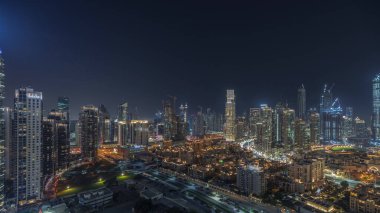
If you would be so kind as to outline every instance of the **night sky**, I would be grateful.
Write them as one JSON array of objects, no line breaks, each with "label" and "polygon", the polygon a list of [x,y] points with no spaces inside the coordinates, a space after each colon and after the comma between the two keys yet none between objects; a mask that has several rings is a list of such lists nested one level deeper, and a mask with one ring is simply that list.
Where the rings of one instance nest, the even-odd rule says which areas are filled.
[{"label": "night sky", "polygon": [[64,95],[70,97],[72,117],[77,117],[81,105],[103,103],[114,116],[118,103],[126,101],[132,106],[132,113],[137,106],[140,118],[152,118],[154,112],[161,108],[161,100],[170,95],[178,96],[178,102],[188,102],[191,111],[196,110],[197,106],[210,107],[223,113],[226,89],[233,88],[237,96],[237,108],[239,113],[263,103],[273,104],[287,101],[291,107],[295,107],[298,88],[303,82],[307,91],[307,107],[316,106],[324,83],[335,83],[334,95],[340,97],[342,106],[353,106],[356,113],[368,121],[371,109],[371,80],[380,69],[380,5],[379,1],[294,1],[208,1],[186,1],[129,1],[53,1],[0,1],[0,44],[6,64],[6,105],[12,107],[15,87],[30,86],[44,93],[45,112],[55,107],[57,96]]}]

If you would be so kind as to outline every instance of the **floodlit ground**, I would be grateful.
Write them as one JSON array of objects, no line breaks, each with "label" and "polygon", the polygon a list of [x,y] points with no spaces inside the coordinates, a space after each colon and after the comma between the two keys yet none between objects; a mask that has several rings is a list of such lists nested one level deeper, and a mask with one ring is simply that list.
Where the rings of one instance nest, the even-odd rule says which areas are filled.
[{"label": "floodlit ground", "polygon": [[95,189],[112,184],[116,182],[121,182],[126,180],[132,177],[133,175],[122,172],[117,166],[106,161],[100,161],[91,165],[86,165],[77,168],[71,171],[66,172],[59,181],[56,190],[58,197],[66,196],[76,194],[80,192],[88,190]]}]

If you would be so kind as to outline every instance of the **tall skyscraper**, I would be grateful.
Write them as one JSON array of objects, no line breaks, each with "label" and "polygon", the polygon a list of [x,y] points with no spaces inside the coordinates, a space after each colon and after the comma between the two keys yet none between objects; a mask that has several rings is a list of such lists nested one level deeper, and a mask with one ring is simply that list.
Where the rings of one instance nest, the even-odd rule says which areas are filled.
[{"label": "tall skyscraper", "polygon": [[260,119],[258,123],[256,125],[257,134],[257,138],[255,144],[257,150],[266,155],[271,155],[272,153],[273,130],[273,110],[265,104],[262,104],[260,110]]},{"label": "tall skyscraper", "polygon": [[202,107],[199,107],[199,109],[197,113],[193,116],[193,129],[192,127],[193,132],[193,136],[201,137],[201,136],[205,135],[207,126],[206,127],[205,117],[203,113],[203,111]]},{"label": "tall skyscraper", "polygon": [[342,125],[342,137],[344,141],[345,141],[349,140],[347,139],[354,136],[354,123],[353,112],[353,108],[351,107],[346,107],[346,112],[345,116],[342,117],[343,122]]},{"label": "tall skyscraper", "polygon": [[294,130],[295,112],[294,110],[282,105],[283,104],[277,104],[275,110],[273,114],[273,138],[276,145],[279,145],[283,147],[287,150],[291,150],[294,142]]},{"label": "tall skyscraper", "polygon": [[124,103],[119,105],[118,114],[118,118],[116,122],[115,120],[115,127],[114,131],[115,133],[115,137],[113,138],[117,138],[117,143],[120,145],[125,145],[129,142],[127,141],[128,137],[128,123],[130,119],[129,113],[128,104],[127,102]]},{"label": "tall skyscraper", "polygon": [[372,122],[372,138],[375,140],[380,140],[380,74],[377,74],[375,78],[374,78],[372,82],[373,90],[372,88],[373,95]]},{"label": "tall skyscraper", "polygon": [[249,117],[249,133],[250,137],[256,138],[257,136],[257,123],[259,122],[260,116],[260,108],[250,108]]},{"label": "tall skyscraper", "polygon": [[16,199],[16,203],[19,205],[23,205],[31,201],[41,199],[41,173],[42,175],[41,166],[41,155],[42,157],[41,149],[42,139],[41,135],[42,131],[42,93],[35,91],[31,88],[21,88],[16,90],[14,104],[14,120],[12,148],[15,150],[16,156],[14,156],[16,164],[12,165],[15,172],[14,181],[14,192]]},{"label": "tall skyscraper", "polygon": [[68,97],[58,97],[57,105],[57,109],[58,111],[63,113],[63,120],[65,120],[69,122],[70,121],[69,114],[69,102],[70,102]]},{"label": "tall skyscraper", "polygon": [[181,119],[181,121],[186,122],[188,122],[188,114],[187,109],[188,111],[188,107],[187,103],[183,105],[183,104],[180,105],[180,109],[181,115],[180,113]]},{"label": "tall skyscraper", "polygon": [[6,134],[5,133],[5,128],[4,108],[5,88],[5,66],[1,50],[0,51],[0,211],[4,209],[4,205],[5,195],[4,191],[5,177],[5,138]]},{"label": "tall skyscraper", "polygon": [[325,142],[332,141],[342,141],[343,139],[342,135],[343,125],[343,111],[340,105],[339,99],[337,97],[331,105],[329,109],[324,110],[321,117],[323,122],[322,125],[323,139]]},{"label": "tall skyscraper", "polygon": [[330,88],[329,89],[327,84],[325,84],[324,87],[321,97],[320,102],[320,135],[324,140],[325,136],[325,130],[324,126],[325,122],[325,114],[330,110],[332,103],[333,99],[332,92],[332,87]]},{"label": "tall skyscraper", "polygon": [[98,127],[98,108],[94,106],[90,105],[87,105],[82,107],[81,112],[79,116],[80,128],[80,141],[82,157],[86,159],[88,159],[92,161],[96,159],[97,155],[98,141],[99,134]]},{"label": "tall skyscraper", "polygon": [[305,121],[299,118],[295,122],[295,137],[294,141],[295,147],[296,148],[300,150],[304,150],[302,149],[308,150],[310,147],[309,141],[307,135],[307,127]]},{"label": "tall skyscraper", "polygon": [[129,123],[129,138],[128,140],[129,144],[144,145],[144,146],[148,145],[149,135],[149,124],[147,120],[131,120]]},{"label": "tall skyscraper", "polygon": [[299,119],[305,120],[306,116],[306,91],[303,84],[302,84],[300,88],[298,89],[297,102],[297,114]]},{"label": "tall skyscraper", "polygon": [[4,111],[5,129],[5,159],[6,165],[5,172],[6,176],[5,179],[7,180],[11,180],[12,175],[11,172],[11,165],[15,164],[15,162],[10,161],[12,160],[11,156],[15,156],[16,154],[17,153],[13,153],[12,146],[12,128],[13,116],[13,112],[12,108],[8,107],[5,107]]},{"label": "tall skyscraper", "polygon": [[118,114],[118,120],[123,121],[125,121],[129,119],[128,112],[129,112],[128,109],[128,103],[126,102],[124,103],[119,105]]},{"label": "tall skyscraper", "polygon": [[54,175],[57,168],[56,154],[57,146],[55,139],[55,123],[53,119],[47,119],[47,118],[43,120],[42,125],[42,166],[43,184],[50,176]]},{"label": "tall skyscraper", "polygon": [[48,115],[47,120],[48,120],[53,123],[53,141],[55,148],[54,152],[55,154],[55,159],[56,163],[55,172],[58,170],[65,169],[68,165],[69,161],[70,149],[70,137],[69,122],[65,119],[67,119],[68,112],[62,111],[52,110]]},{"label": "tall skyscraper", "polygon": [[176,141],[183,140],[188,133],[188,130],[189,124],[181,119],[181,116],[177,115],[176,116],[175,107],[176,97],[171,96],[170,95],[168,99],[163,101],[163,111],[164,133],[164,139],[167,140],[171,140]]},{"label": "tall skyscraper", "polygon": [[310,139],[310,144],[313,145],[319,145],[320,143],[320,116],[316,109],[311,111],[309,115],[309,121]]},{"label": "tall skyscraper", "polygon": [[226,100],[225,113],[225,125],[224,134],[226,141],[235,141],[236,135],[236,116],[235,101],[235,97],[234,90],[227,90]]},{"label": "tall skyscraper", "polygon": [[[109,128],[109,124],[110,116],[107,109],[106,108],[102,103],[99,107],[99,119],[98,123],[99,131],[99,145],[102,145],[106,143],[106,140],[109,140],[108,136],[110,135],[106,136],[107,128]],[[106,123],[107,120],[107,125]]]}]

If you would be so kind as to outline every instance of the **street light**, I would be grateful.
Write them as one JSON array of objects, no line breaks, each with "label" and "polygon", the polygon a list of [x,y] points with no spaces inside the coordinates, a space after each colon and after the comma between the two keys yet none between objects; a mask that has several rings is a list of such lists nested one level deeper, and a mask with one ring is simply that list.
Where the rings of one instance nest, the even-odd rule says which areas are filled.
[{"label": "street light", "polygon": [[66,188],[66,189],[70,189],[70,188],[69,184]]}]

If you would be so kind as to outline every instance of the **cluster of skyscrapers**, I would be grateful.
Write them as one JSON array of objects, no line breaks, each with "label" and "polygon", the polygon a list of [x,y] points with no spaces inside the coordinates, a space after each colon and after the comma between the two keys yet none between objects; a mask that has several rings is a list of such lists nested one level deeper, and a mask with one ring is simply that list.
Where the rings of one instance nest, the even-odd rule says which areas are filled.
[{"label": "cluster of skyscrapers", "polygon": [[[82,107],[77,121],[70,120],[70,100],[66,97],[59,97],[56,108],[43,115],[43,94],[30,87],[16,88],[13,107],[4,107],[4,73],[5,65],[0,51],[0,209],[4,208],[6,195],[14,200],[17,205],[27,204],[42,198],[43,185],[58,172],[67,169],[74,160],[79,160],[72,157],[71,148],[76,147],[80,149],[80,158],[85,161],[94,161],[98,155],[98,148],[109,144],[113,144],[122,147],[133,145],[147,146],[150,140],[170,140],[174,141],[183,140],[188,136],[201,137],[208,133],[223,132],[226,141],[231,142],[248,140],[254,143],[256,152],[265,156],[275,156],[296,151],[308,150],[321,144],[350,143],[365,146],[370,140],[371,134],[374,141],[380,140],[380,74],[373,79],[373,107],[371,128],[367,127],[365,121],[353,115],[353,107],[346,107],[344,113],[339,100],[334,97],[332,92],[333,86],[325,85],[322,91],[319,108],[307,108],[306,90],[303,84],[298,88],[296,110],[290,108],[288,104],[278,103],[273,107],[263,104],[256,108],[250,108],[248,112],[241,116],[237,116],[236,109],[236,95],[234,90],[227,90],[224,116],[208,108],[205,110],[201,107],[193,114],[188,113],[188,104],[181,104],[176,113],[176,97],[171,97],[163,102],[163,111],[157,113],[153,122],[138,119],[130,113],[127,101],[119,105],[117,116],[112,118],[104,105],[97,106],[87,105]],[[247,193],[260,195],[265,189],[264,177],[259,168],[249,167],[243,167],[239,169],[238,183],[248,190]],[[246,180],[257,180],[259,183],[252,183]],[[9,181],[10,185],[5,186],[5,181]]]},{"label": "cluster of skyscrapers", "polygon": [[380,122],[379,118],[380,106],[380,75],[373,80],[374,90],[374,106],[372,132],[367,127],[364,120],[354,116],[352,107],[346,107],[345,113],[341,106],[339,99],[334,97],[332,92],[333,86],[324,85],[321,96],[319,109],[315,108],[311,108],[307,109],[306,100],[306,89],[302,84],[297,91],[297,110],[290,108],[287,104],[279,103],[273,108],[264,103],[259,108],[250,108],[248,115],[236,116],[235,95],[234,90],[227,90],[225,110],[224,131],[224,136],[226,141],[232,141],[248,139],[254,141],[256,151],[264,155],[271,156],[298,150],[308,150],[315,146],[322,144],[329,144],[350,143],[362,146],[368,145],[371,133],[377,141],[379,139],[377,131],[380,131]]}]

